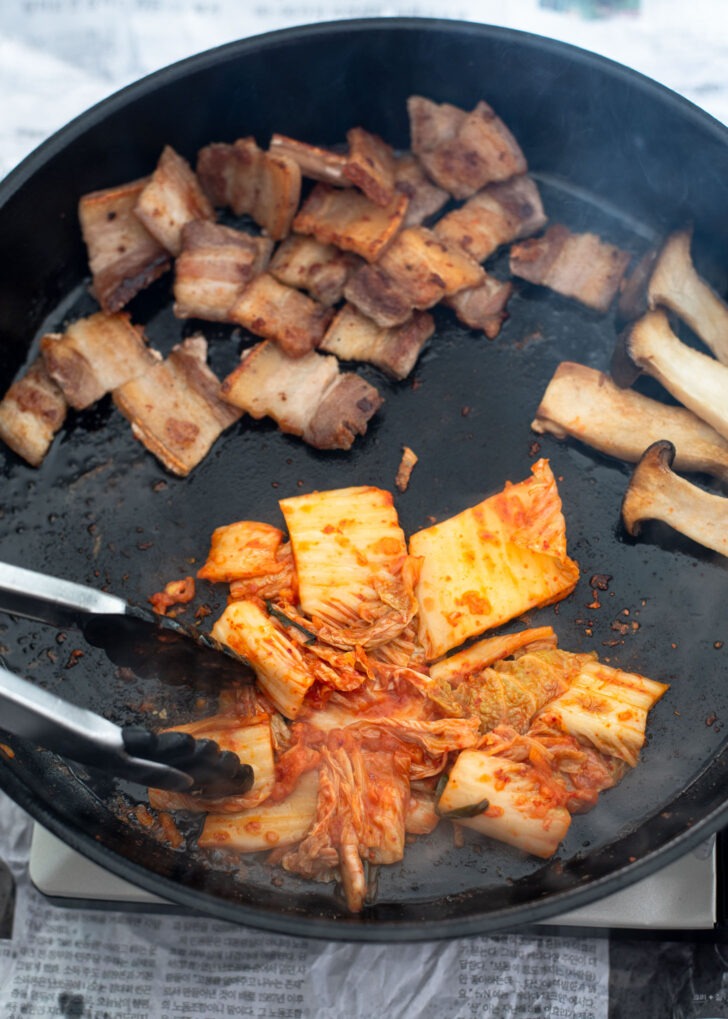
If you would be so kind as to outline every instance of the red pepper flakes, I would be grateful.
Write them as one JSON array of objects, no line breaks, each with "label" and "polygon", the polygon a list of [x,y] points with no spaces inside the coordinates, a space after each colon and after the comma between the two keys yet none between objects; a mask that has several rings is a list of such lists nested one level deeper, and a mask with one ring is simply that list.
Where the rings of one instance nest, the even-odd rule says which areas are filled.
[{"label": "red pepper flakes", "polygon": [[155,612],[161,615],[166,615],[173,606],[188,604],[195,596],[195,583],[192,575],[182,579],[169,582],[162,591],[154,594],[148,599]]},{"label": "red pepper flakes", "polygon": [[72,650],[64,667],[67,670],[69,670],[77,665],[80,660],[84,655],[84,652],[81,648]]}]

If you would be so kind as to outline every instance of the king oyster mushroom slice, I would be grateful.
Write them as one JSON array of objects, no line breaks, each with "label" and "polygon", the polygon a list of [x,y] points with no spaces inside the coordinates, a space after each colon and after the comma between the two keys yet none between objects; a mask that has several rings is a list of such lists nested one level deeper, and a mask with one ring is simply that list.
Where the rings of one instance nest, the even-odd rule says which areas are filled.
[{"label": "king oyster mushroom slice", "polygon": [[728,366],[682,342],[671,329],[666,312],[660,309],[647,313],[630,328],[620,335],[612,360],[611,375],[619,387],[627,388],[642,371],[655,378],[678,400],[710,425],[724,437],[728,439]]},{"label": "king oyster mushroom slice", "polygon": [[659,250],[648,255],[637,268],[627,285],[620,301],[620,312],[629,317],[636,317],[634,313],[641,314],[646,308],[665,307],[673,312],[688,325],[722,363],[728,365],[728,306],[698,274],[691,257],[692,229],[686,228],[671,234]]},{"label": "king oyster mushroom slice", "polygon": [[644,520],[659,520],[698,543],[728,557],[728,498],[712,494],[690,483],[671,470],[676,448],[667,440],[660,440],[647,448],[635,469],[622,504],[622,518],[627,531],[632,535],[638,535]]},{"label": "king oyster mushroom slice", "polygon": [[538,434],[549,433],[560,439],[572,437],[606,454],[631,463],[637,463],[647,445],[660,439],[670,440],[676,448],[675,465],[677,470],[706,472],[728,483],[728,440],[686,408],[664,404],[632,389],[621,389],[603,372],[572,361],[559,364],[543,396],[531,426]]}]

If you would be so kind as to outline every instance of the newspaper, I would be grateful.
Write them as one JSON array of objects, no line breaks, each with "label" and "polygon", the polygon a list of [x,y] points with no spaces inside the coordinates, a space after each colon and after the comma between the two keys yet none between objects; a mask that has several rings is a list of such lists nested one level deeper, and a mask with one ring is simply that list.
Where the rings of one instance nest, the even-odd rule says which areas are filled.
[{"label": "newspaper", "polygon": [[485,1016],[555,1019],[608,1019],[608,940],[596,938],[503,935],[410,944],[362,945],[278,936],[209,919],[180,915],[65,909],[48,903],[29,883],[27,868],[31,822],[25,813],[0,792],[0,855],[16,881],[16,897],[10,936],[0,940],[0,1014],[6,1019],[62,1016],[71,1019],[212,1019],[217,1016],[256,1019],[332,1019],[366,1017],[370,1019],[480,1019]]},{"label": "newspaper", "polygon": [[[238,1016],[294,1019],[349,1016],[475,1019],[483,1015],[580,1019],[607,1019],[609,1008],[609,942],[600,938],[505,935],[413,944],[361,945],[275,936],[203,918],[101,910],[64,910],[50,904],[31,886],[27,867],[32,823],[22,810],[0,793],[0,1014],[8,1019],[33,1016],[96,1019],[184,1019],[188,1017]],[[242,5],[236,0],[2,0],[0,14],[0,179],[57,128],[121,87],[169,63],[218,44],[291,25],[344,18],[382,16],[447,17],[498,24],[558,38],[617,59],[670,86],[728,123],[728,93],[724,72],[727,45],[714,25],[721,20],[721,0],[692,0],[688,20],[682,0],[642,0],[632,17],[589,22],[574,10],[559,13],[545,0],[464,0],[449,2],[376,3],[353,0],[266,0]],[[7,892],[15,884],[15,900]]]}]

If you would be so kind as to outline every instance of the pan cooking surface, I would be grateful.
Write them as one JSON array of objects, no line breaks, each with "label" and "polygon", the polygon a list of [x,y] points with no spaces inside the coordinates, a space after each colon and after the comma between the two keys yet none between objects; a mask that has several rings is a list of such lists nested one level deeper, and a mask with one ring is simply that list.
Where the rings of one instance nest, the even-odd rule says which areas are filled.
[{"label": "pan cooking surface", "polygon": [[[0,558],[110,590],[140,604],[169,580],[193,573],[205,557],[214,527],[248,517],[281,524],[278,499],[312,490],[370,483],[392,491],[403,444],[420,457],[407,491],[394,497],[406,534],[459,511],[528,473],[537,456],[549,457],[563,500],[570,554],[581,566],[581,580],[571,597],[512,625],[553,624],[564,650],[597,652],[604,661],[672,684],[651,714],[642,762],[588,814],[575,818],[557,859],[545,863],[466,833],[464,847],[455,848],[447,827],[409,846],[402,865],[380,868],[375,902],[359,917],[349,917],[333,885],[313,885],[248,857],[239,871],[224,860],[161,845],[127,816],[144,791],[112,784],[8,737],[15,754],[0,773],[4,786],[72,844],[159,893],[224,917],[292,932],[352,937],[419,937],[490,929],[575,905],[584,890],[614,878],[676,838],[718,805],[728,700],[723,596],[728,578],[726,560],[658,527],[648,528],[639,543],[624,536],[618,512],[631,469],[577,444],[534,435],[529,424],[557,362],[568,358],[606,370],[615,338],[614,320],[519,281],[509,306],[510,317],[495,341],[459,326],[448,310],[436,309],[437,330],[409,379],[393,384],[372,368],[356,367],[381,390],[386,402],[350,453],[322,453],[278,432],[273,423],[244,421],[228,431],[187,479],[173,478],[137,442],[108,397],[91,410],[71,416],[38,472],[1,450]],[[166,725],[214,710],[214,693],[167,687],[117,673],[107,660],[70,631],[63,638],[37,624],[3,618],[0,622],[0,654],[8,667],[123,724],[136,721]],[[655,238],[660,226],[560,175],[539,170],[539,145],[521,137],[551,220],[598,233],[638,254]],[[223,377],[253,338],[231,327],[173,319],[167,277],[131,303],[132,319],[145,326],[151,344],[164,352],[183,336],[201,329],[210,341],[210,364]],[[37,335],[96,309],[78,275],[33,330]],[[225,590],[198,584],[198,598],[220,611]],[[596,573],[612,578],[596,600],[589,579]],[[486,87],[458,97],[464,107],[490,96]],[[724,283],[714,259],[701,266],[717,287]],[[507,275],[507,257],[502,254],[486,266],[496,275]],[[187,151],[221,136],[203,133]],[[305,141],[331,141],[299,131]],[[197,822],[191,817],[182,826],[192,834]],[[7,389],[18,364],[2,380]]]}]

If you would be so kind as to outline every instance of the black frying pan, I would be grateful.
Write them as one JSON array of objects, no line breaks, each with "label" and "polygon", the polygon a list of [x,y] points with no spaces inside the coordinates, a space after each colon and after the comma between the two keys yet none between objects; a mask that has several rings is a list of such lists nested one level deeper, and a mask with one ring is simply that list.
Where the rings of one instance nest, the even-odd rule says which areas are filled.
[{"label": "black frying pan", "polygon": [[[469,108],[487,98],[521,141],[552,219],[595,232],[638,253],[666,230],[691,220],[699,270],[725,292],[728,225],[728,131],[682,99],[619,66],[560,44],[500,29],[437,21],[385,20],[296,29],[223,47],[152,76],[89,111],[40,148],[0,187],[0,386],[4,391],[30,357],[39,334],[95,308],[86,292],[87,270],[75,212],[79,194],[143,175],[152,169],[165,142],[193,160],[202,144],[253,134],[265,146],[273,130],[322,145],[339,143],[350,126],[362,125],[402,147],[409,143],[404,99],[414,92]],[[656,527],[635,544],[619,528],[619,506],[630,470],[587,449],[545,438],[538,442],[561,481],[571,553],[581,564],[582,581],[562,605],[530,614],[529,623],[553,622],[566,650],[596,650],[611,663],[670,682],[672,688],[652,713],[642,763],[588,815],[576,818],[557,858],[545,863],[470,836],[459,849],[445,830],[409,846],[403,865],[381,869],[377,900],[359,916],[348,916],[333,886],[310,884],[249,859],[239,871],[186,850],[171,850],[128,819],[136,793],[82,772],[8,735],[0,767],[0,784],[38,820],[92,860],[168,899],[222,918],[290,933],[365,940],[430,938],[483,932],[534,922],[614,891],[684,853],[727,820],[728,761],[722,724],[728,719],[726,561]],[[108,401],[70,419],[38,472],[1,450],[0,558],[109,589],[138,603],[205,555],[213,527],[245,516],[277,522],[277,499],[314,488],[370,483],[391,489],[403,443],[420,456],[409,489],[395,500],[407,533],[525,477],[537,452],[529,425],[547,380],[561,358],[607,368],[614,340],[614,323],[538,289],[518,283],[507,324],[494,342],[458,326],[448,311],[436,311],[437,330],[410,380],[395,384],[364,368],[387,401],[351,454],[315,452],[265,422],[236,425],[186,481],[170,477],[137,443]],[[119,722],[183,719],[214,705],[211,694],[120,678],[95,651],[70,635],[63,644],[37,624],[1,620],[0,653],[9,667]],[[198,325],[173,320],[166,279],[135,300],[132,314],[162,351]],[[224,374],[250,339],[225,327],[206,326],[214,369]],[[613,577],[599,609],[589,608],[594,573]],[[507,271],[502,257],[489,266],[497,275]]]}]

